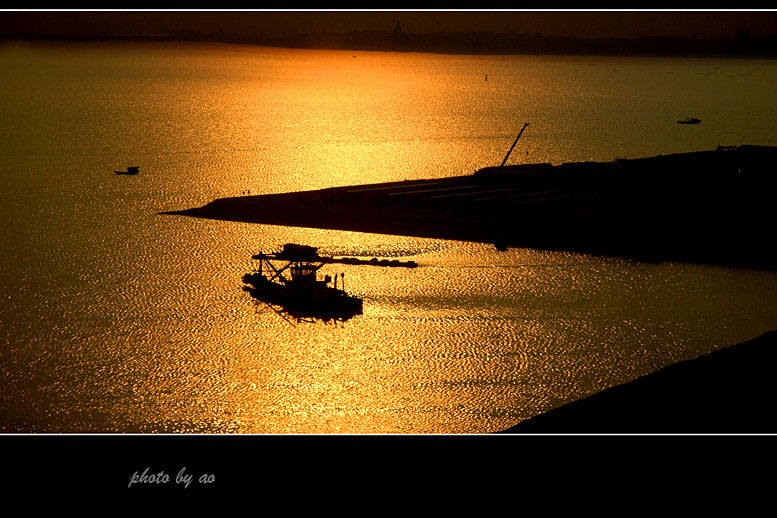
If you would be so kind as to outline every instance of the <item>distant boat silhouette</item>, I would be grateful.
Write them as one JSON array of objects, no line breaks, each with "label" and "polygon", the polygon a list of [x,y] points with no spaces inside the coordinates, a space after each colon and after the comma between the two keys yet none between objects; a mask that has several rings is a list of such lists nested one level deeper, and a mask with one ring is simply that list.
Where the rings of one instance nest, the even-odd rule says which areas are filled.
[{"label": "distant boat silhouette", "polygon": [[702,121],[700,120],[701,119],[688,117],[688,118],[677,120],[678,125],[679,124],[698,124]]},{"label": "distant boat silhouette", "polygon": [[133,167],[127,167],[127,171],[118,171],[114,170],[114,173],[118,175],[137,175],[139,172],[139,167],[131,166]]}]

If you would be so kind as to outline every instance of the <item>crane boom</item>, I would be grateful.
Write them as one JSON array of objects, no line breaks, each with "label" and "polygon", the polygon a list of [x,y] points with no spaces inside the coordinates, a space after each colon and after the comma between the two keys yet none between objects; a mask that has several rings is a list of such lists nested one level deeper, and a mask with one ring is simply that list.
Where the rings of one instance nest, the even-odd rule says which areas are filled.
[{"label": "crane boom", "polygon": [[525,129],[529,124],[530,123],[525,123],[509,150],[502,163],[499,167],[503,167],[507,161],[514,148],[521,136]]}]

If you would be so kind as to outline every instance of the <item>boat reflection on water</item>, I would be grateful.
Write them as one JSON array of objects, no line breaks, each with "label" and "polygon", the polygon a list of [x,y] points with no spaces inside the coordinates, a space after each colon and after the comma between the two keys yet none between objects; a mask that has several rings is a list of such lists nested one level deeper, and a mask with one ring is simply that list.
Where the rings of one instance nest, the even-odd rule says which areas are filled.
[{"label": "boat reflection on water", "polygon": [[351,311],[340,311],[311,309],[313,310],[288,308],[267,302],[256,290],[246,287],[244,290],[249,292],[251,296],[264,303],[264,307],[259,310],[259,314],[270,309],[293,326],[295,323],[315,323],[320,321],[326,324],[331,323],[343,323],[349,320],[358,314],[362,314],[360,310],[358,313]]}]

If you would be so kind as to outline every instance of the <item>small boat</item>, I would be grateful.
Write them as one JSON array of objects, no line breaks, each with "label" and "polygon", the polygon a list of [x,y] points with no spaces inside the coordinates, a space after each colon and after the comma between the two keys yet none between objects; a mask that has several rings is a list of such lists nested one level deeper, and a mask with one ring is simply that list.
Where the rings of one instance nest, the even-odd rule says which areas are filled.
[{"label": "small boat", "polygon": [[688,118],[677,120],[678,125],[679,124],[698,124],[702,121],[701,120],[697,118],[688,117]]},{"label": "small boat", "polygon": [[127,171],[118,171],[114,170],[114,173],[118,175],[137,175],[139,172],[139,167],[131,166],[133,167],[127,167]]}]

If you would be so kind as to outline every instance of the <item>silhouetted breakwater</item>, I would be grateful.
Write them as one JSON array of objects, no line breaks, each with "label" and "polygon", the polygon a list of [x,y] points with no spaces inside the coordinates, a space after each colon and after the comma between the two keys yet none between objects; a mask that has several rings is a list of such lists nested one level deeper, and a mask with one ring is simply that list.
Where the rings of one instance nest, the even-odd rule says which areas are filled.
[{"label": "silhouetted breakwater", "polygon": [[777,420],[771,408],[777,392],[773,377],[773,368],[777,359],[777,331],[772,331],[748,342],[722,349],[689,361],[674,364],[625,384],[610,388],[586,398],[565,405],[524,421],[504,432],[508,433],[777,433]]},{"label": "silhouetted breakwater", "polygon": [[471,175],[439,179],[343,187],[311,191],[218,199],[202,207],[166,213],[214,219],[490,243],[501,249],[516,247],[572,251],[653,262],[674,261],[775,269],[777,256],[770,242],[775,219],[773,208],[776,181],[777,147],[743,145],[712,150],[606,162],[585,162],[556,165],[538,164],[483,168]]}]

